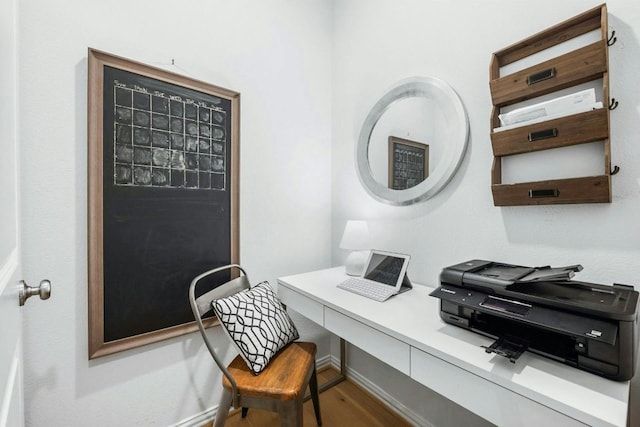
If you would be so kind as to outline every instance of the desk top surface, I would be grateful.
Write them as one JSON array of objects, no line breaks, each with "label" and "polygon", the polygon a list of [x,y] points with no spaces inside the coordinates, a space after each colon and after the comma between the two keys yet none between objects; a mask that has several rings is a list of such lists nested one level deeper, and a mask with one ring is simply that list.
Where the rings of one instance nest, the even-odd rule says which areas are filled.
[{"label": "desk top surface", "polygon": [[591,418],[604,424],[625,425],[629,392],[629,381],[622,382],[612,381],[525,351],[515,364],[500,356],[486,353],[480,346],[493,343],[490,338],[444,323],[439,316],[439,299],[428,296],[434,287],[414,284],[413,289],[381,303],[337,288],[336,285],[347,277],[342,266],[330,269],[278,278],[279,286],[283,286],[300,293],[326,306],[425,352],[537,402],[578,419]]}]

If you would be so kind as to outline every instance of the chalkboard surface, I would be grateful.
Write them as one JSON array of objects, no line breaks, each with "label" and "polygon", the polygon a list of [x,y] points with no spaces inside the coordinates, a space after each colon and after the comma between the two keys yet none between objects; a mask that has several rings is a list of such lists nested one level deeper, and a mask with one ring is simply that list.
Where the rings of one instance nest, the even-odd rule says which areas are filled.
[{"label": "chalkboard surface", "polygon": [[231,104],[229,100],[105,65],[104,70],[103,150],[104,168],[103,173],[104,341],[109,342],[193,321],[188,300],[189,281],[204,271],[231,262],[231,174],[230,140],[231,128]]}]

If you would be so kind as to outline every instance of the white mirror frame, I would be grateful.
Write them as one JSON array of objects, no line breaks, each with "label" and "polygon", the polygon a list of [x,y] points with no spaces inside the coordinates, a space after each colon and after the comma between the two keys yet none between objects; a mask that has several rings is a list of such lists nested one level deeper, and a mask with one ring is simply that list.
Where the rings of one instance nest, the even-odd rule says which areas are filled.
[{"label": "white mirror frame", "polygon": [[[469,127],[468,118],[462,102],[454,90],[444,81],[431,77],[412,77],[400,81],[387,92],[374,106],[364,121],[356,146],[355,160],[358,176],[363,186],[372,197],[382,202],[394,205],[409,205],[431,198],[444,188],[454,175],[464,157],[468,141]],[[445,146],[442,157],[435,168],[423,182],[411,188],[403,190],[394,190],[389,188],[376,180],[373,175],[369,164],[368,157],[370,138],[376,124],[385,112],[396,102],[410,97],[423,97],[433,100],[435,104],[441,108],[446,121],[445,126],[450,130],[448,140],[440,142]]]}]

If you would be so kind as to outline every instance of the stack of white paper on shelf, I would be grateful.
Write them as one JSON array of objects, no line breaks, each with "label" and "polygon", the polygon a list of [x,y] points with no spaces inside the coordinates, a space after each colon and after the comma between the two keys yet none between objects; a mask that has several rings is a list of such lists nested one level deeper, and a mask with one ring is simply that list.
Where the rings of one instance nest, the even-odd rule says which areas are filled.
[{"label": "stack of white paper on shelf", "polygon": [[591,88],[579,92],[529,106],[516,109],[507,113],[500,114],[499,117],[501,127],[493,129],[497,132],[517,127],[536,123],[557,118],[588,111],[595,109],[602,108],[602,102],[596,102],[595,89]]}]

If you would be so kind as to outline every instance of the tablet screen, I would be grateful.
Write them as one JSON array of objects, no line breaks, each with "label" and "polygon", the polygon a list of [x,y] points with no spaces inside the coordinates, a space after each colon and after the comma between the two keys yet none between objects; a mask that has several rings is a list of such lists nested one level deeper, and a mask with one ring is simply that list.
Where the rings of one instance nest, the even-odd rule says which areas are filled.
[{"label": "tablet screen", "polygon": [[374,252],[371,256],[363,278],[367,279],[395,287],[401,274],[405,258],[388,255]]}]

